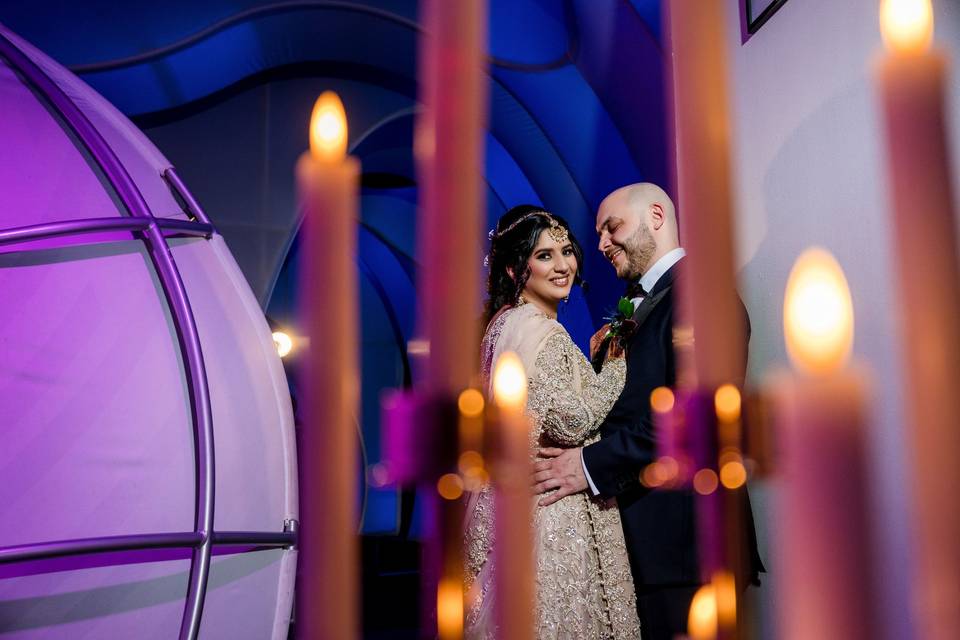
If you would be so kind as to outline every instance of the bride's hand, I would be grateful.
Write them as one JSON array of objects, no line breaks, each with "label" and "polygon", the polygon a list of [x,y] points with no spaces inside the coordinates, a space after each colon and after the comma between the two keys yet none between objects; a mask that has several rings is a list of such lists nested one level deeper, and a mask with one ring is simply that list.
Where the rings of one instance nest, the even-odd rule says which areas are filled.
[{"label": "bride's hand", "polygon": [[589,346],[590,348],[590,359],[592,360],[596,355],[605,337],[609,331],[609,323],[605,324],[591,337]]}]

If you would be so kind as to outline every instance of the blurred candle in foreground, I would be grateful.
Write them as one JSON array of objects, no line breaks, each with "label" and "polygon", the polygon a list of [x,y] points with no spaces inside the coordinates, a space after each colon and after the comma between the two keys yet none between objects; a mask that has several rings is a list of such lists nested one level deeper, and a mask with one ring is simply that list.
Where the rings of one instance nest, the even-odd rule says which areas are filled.
[{"label": "blurred candle in foreground", "polygon": [[960,375],[960,289],[954,206],[945,109],[945,86],[949,76],[947,56],[941,51],[933,50],[933,12],[930,0],[883,0],[880,13],[881,31],[887,50],[880,58],[876,77],[885,119],[889,179],[892,189],[894,243],[898,291],[891,297],[900,313],[907,396],[907,435],[912,447],[912,469],[917,563],[912,577],[917,637],[939,640],[960,638],[960,511],[956,497],[960,487],[960,467],[955,459],[960,448],[960,397],[955,388]]},{"label": "blurred candle in foreground", "polygon": [[873,638],[870,599],[869,535],[865,505],[868,500],[865,472],[865,429],[866,383],[864,373],[847,366],[853,343],[853,308],[845,277],[839,265],[827,251],[810,248],[797,259],[787,283],[784,308],[784,330],[789,357],[799,373],[785,376],[774,383],[775,416],[782,440],[782,491],[777,562],[782,593],[778,636],[787,640]]},{"label": "blurred candle in foreground", "polygon": [[462,581],[448,578],[443,578],[438,585],[437,600],[438,635],[440,640],[458,640],[462,638],[464,609]]},{"label": "blurred candle in foreground", "polygon": [[356,482],[356,429],[359,383],[357,328],[356,224],[359,162],[346,155],[347,127],[343,105],[335,93],[325,92],[316,100],[310,124],[310,151],[299,158],[296,168],[297,186],[304,213],[300,291],[300,315],[303,331],[313,345],[305,362],[305,384],[301,393],[304,421],[299,450],[301,525],[297,604],[297,635],[301,638],[351,638],[359,636],[358,597],[359,554],[357,545]]},{"label": "blurred candle in foreground", "polygon": [[504,640],[531,640],[534,635],[535,592],[534,587],[534,552],[532,538],[532,513],[533,499],[530,488],[531,447],[528,420],[525,414],[527,395],[527,380],[523,365],[518,356],[510,351],[499,356],[494,369],[493,384],[493,398],[497,411],[497,420],[492,476],[495,493],[495,602],[498,637]]}]

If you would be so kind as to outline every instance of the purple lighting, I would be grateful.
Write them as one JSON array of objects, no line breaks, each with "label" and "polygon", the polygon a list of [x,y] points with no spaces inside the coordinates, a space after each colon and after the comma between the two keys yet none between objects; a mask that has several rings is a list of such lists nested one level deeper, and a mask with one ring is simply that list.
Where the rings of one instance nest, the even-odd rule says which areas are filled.
[{"label": "purple lighting", "polygon": [[[295,560],[296,476],[292,416],[283,372],[262,313],[221,238],[169,164],[135,127],[87,86],[32,47],[0,27],[0,101],[15,115],[0,122],[0,292],[9,312],[0,315],[0,402],[6,447],[0,453],[0,565],[25,567],[39,561],[137,550],[180,549],[190,552],[188,567],[183,556],[145,554],[137,561],[47,564],[36,571],[0,572],[0,632],[31,629],[31,637],[60,637],[68,628],[84,636],[105,637],[171,637],[174,609],[179,607],[179,638],[198,638],[202,623],[264,630],[257,637],[286,637]],[[210,562],[214,545],[278,550],[218,561],[218,566],[235,568],[232,579],[217,578]],[[144,598],[142,608],[116,595],[154,589],[150,576],[160,571],[166,596]],[[216,620],[203,619],[211,576],[232,606],[210,603]]]}]

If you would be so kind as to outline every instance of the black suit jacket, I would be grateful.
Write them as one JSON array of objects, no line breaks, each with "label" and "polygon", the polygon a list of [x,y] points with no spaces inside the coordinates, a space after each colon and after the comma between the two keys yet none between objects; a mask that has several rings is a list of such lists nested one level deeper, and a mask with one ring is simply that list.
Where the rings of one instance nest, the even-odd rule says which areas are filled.
[{"label": "black suit jacket", "polygon": [[[686,490],[649,490],[639,483],[639,476],[645,466],[656,459],[657,446],[649,399],[652,391],[659,386],[675,387],[676,361],[673,346],[673,327],[676,293],[674,285],[680,261],[663,275],[637,308],[634,317],[641,320],[637,330],[626,342],[627,369],[624,389],[601,426],[601,440],[583,449],[584,463],[594,484],[603,497],[617,497],[635,584],[639,588],[658,585],[687,585],[700,583],[693,494]],[[745,556],[751,566],[740,568],[750,581],[755,581],[758,572],[763,570],[756,549],[755,531],[748,501],[744,504],[748,551]],[[749,320],[741,302],[747,326],[746,337],[749,341]]]}]

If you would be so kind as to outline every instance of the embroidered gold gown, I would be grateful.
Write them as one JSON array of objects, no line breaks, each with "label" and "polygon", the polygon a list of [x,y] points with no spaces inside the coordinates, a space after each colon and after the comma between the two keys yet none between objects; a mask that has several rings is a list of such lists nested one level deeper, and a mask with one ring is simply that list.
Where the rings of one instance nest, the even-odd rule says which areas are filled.
[{"label": "embroidered gold gown", "polygon": [[[536,638],[619,639],[640,638],[634,591],[618,510],[614,504],[607,504],[579,492],[544,508],[534,503],[533,527],[536,558]],[[560,323],[549,318],[531,303],[501,311],[488,326],[481,345],[481,371],[489,386],[492,367],[500,353],[514,350],[523,362],[529,381],[527,412],[531,420],[531,458],[538,446],[578,446],[595,441],[599,436],[597,429],[623,388],[626,366],[622,359],[609,361],[598,376]],[[494,555],[494,496],[489,486],[472,495],[467,510],[465,534],[468,597],[465,634],[470,640],[493,639],[496,633],[493,609]]]}]

